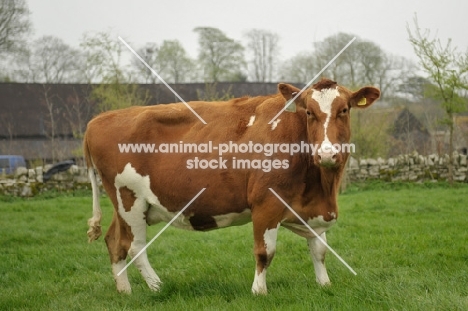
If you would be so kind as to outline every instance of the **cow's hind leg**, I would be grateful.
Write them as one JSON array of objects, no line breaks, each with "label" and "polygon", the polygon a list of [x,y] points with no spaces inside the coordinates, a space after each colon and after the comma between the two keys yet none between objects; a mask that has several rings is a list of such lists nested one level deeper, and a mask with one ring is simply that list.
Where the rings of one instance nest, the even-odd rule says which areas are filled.
[{"label": "cow's hind leg", "polygon": [[147,255],[146,250],[142,251],[145,247],[147,243],[146,240],[147,225],[143,214],[141,214],[141,218],[137,220],[133,220],[131,226],[134,237],[129,250],[129,255],[133,258],[137,256],[134,261],[135,266],[136,266],[142,275],[151,290],[158,291],[160,287],[161,283],[160,279],[151,266],[148,259]]},{"label": "cow's hind leg", "polygon": [[149,263],[146,250],[142,251],[145,247],[147,243],[146,240],[147,227],[146,218],[146,213],[148,209],[148,205],[145,199],[141,197],[136,197],[132,191],[125,187],[121,187],[119,190],[118,202],[119,200],[119,214],[125,221],[130,229],[131,234],[130,245],[128,251],[128,255],[133,258],[135,258],[134,263],[142,275],[150,289],[157,291],[159,290],[161,281]]},{"label": "cow's hind leg", "polygon": [[114,214],[112,222],[105,237],[105,241],[108,249],[111,263],[113,276],[116,283],[117,291],[125,293],[130,293],[131,289],[126,270],[122,271],[126,264],[127,253],[130,246],[129,237],[130,234],[122,219],[114,211]]},{"label": "cow's hind leg", "polygon": [[254,221],[254,236],[255,242],[254,249],[254,253],[256,261],[256,268],[253,285],[252,286],[252,292],[257,295],[260,294],[267,294],[266,275],[266,271],[274,256],[276,249],[277,232],[279,227],[279,222],[277,222],[271,226],[259,224]]},{"label": "cow's hind leg", "polygon": [[[329,285],[330,281],[327,272],[324,261],[327,248],[319,239],[314,237],[315,238],[308,238],[307,240],[316,276],[316,281],[321,285]],[[326,243],[326,233],[324,232],[320,236]]]}]

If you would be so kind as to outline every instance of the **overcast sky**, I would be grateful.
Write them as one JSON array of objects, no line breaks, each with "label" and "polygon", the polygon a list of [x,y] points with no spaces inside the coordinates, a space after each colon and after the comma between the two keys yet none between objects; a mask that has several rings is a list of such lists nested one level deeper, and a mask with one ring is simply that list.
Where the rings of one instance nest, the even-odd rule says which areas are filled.
[{"label": "overcast sky", "polygon": [[197,34],[192,30],[196,27],[205,26],[220,28],[227,36],[244,43],[243,35],[247,30],[258,28],[272,31],[280,35],[280,55],[283,60],[303,51],[312,49],[312,43],[339,32],[351,33],[365,40],[369,40],[377,44],[387,52],[416,59],[408,39],[406,24],[413,26],[413,17],[416,12],[421,28],[428,28],[444,41],[451,38],[460,51],[466,51],[468,44],[468,24],[467,19],[468,1],[464,0],[415,0],[368,1],[360,0],[302,1],[290,0],[281,1],[275,0],[266,1],[244,0],[219,1],[209,0],[169,0],[165,1],[151,0],[27,0],[30,8],[35,38],[45,35],[52,35],[61,38],[71,45],[77,47],[81,36],[88,31],[111,31],[116,36],[121,36],[133,47],[138,48],[148,42],[160,43],[166,39],[178,39],[192,57],[196,57],[198,52]]}]

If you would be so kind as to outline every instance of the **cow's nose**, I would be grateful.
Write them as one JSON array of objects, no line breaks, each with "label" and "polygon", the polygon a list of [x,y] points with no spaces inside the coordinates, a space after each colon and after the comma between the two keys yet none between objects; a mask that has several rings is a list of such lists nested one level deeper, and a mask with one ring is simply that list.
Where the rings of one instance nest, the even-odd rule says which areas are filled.
[{"label": "cow's nose", "polygon": [[326,166],[329,165],[334,165],[336,161],[336,156],[339,151],[335,146],[328,142],[324,142],[325,143],[322,143],[320,148],[318,151],[319,164]]}]

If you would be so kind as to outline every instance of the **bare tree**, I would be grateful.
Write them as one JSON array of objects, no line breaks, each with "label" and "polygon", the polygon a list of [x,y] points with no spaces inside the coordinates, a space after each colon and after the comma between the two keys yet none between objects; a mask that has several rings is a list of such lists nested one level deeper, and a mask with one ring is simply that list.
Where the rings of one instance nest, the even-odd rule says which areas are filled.
[{"label": "bare tree", "polygon": [[[322,75],[355,89],[360,85],[385,83],[385,65],[390,68],[387,70],[393,69],[391,63],[385,64],[387,59],[385,53],[374,43],[359,39],[354,43],[330,65]],[[326,38],[321,42],[315,42],[313,51],[301,53],[289,60],[283,70],[283,75],[290,79],[295,80],[299,77],[304,80],[300,82],[307,82],[329,62],[354,36],[350,34],[340,33]]]},{"label": "bare tree", "polygon": [[0,0],[0,52],[7,52],[15,49],[24,42],[24,37],[31,32],[31,23],[29,19],[30,12],[25,0]]},{"label": "bare tree", "polygon": [[[195,63],[187,54],[181,43],[177,40],[165,40],[160,47],[155,43],[147,43],[144,47],[137,50],[137,52],[149,66],[153,69],[168,83],[178,83],[190,81],[195,77]],[[132,61],[132,65],[136,70],[138,77],[146,83],[156,83],[158,79],[139,59],[135,58]]]},{"label": "bare tree", "polygon": [[110,35],[112,34],[108,32],[99,32],[95,33],[86,33],[84,34],[80,43],[81,50],[83,51],[84,65],[82,68],[81,74],[88,83],[113,82],[128,82],[129,78],[129,74],[124,69],[122,62],[122,58],[123,48],[121,43]]},{"label": "bare tree", "polygon": [[410,60],[404,57],[390,54],[385,54],[380,69],[376,73],[374,82],[370,82],[378,85],[381,91],[381,101],[387,100],[391,97],[396,97],[397,93],[402,90],[411,78],[414,78],[414,73],[416,70],[416,65]]},{"label": "bare tree", "polygon": [[131,105],[145,105],[149,98],[148,92],[143,91],[135,84],[133,84],[131,73],[122,64],[123,45],[108,32],[100,32],[96,33],[86,33],[83,37],[80,45],[84,52],[84,56],[86,65],[81,73],[88,83],[100,83],[94,87],[91,93],[91,98],[97,102],[97,108],[99,112],[127,107]]},{"label": "bare tree", "polygon": [[85,130],[87,121],[92,117],[93,113],[92,109],[93,107],[90,102],[88,97],[78,93],[78,90],[73,85],[72,92],[64,99],[62,99],[64,110],[65,110],[64,117],[67,120],[74,138],[82,138]]},{"label": "bare tree", "polygon": [[420,30],[416,15],[414,18],[414,31],[407,24],[407,29],[410,41],[423,69],[428,75],[430,79],[435,85],[430,91],[430,96],[441,101],[441,105],[445,112],[445,117],[442,122],[447,125],[449,132],[449,182],[453,183],[453,147],[454,117],[456,114],[466,110],[467,106],[467,100],[461,96],[461,92],[468,89],[468,52],[460,53],[452,45],[450,38],[445,45],[441,43],[440,39],[432,38],[429,29],[422,31]]},{"label": "bare tree", "polygon": [[[352,88],[367,84],[376,84],[378,81],[378,74],[381,70],[384,62],[385,54],[375,43],[358,38],[344,53],[334,61],[324,73],[324,75],[332,79]],[[314,43],[314,53],[321,69],[355,36],[347,33],[339,33],[326,38],[321,42]]]},{"label": "bare tree", "polygon": [[188,56],[185,50],[181,44],[178,40],[164,40],[159,50],[157,59],[161,67],[165,68],[167,82],[177,83],[189,81],[193,72],[195,67],[194,63]]},{"label": "bare tree", "polygon": [[2,136],[8,139],[8,146],[7,150],[4,150],[0,151],[6,154],[10,154],[12,151],[12,145],[15,134],[16,121],[11,111],[5,111],[5,110],[0,113],[0,132],[2,133],[0,136]]},{"label": "bare tree", "polygon": [[[152,68],[160,75],[164,75],[164,69],[158,61],[159,48],[156,43],[147,43],[144,47],[140,48],[136,51],[141,58]],[[140,60],[134,57],[131,61],[132,65],[136,72],[136,80],[140,81],[143,83],[156,83],[158,79]]]},{"label": "bare tree", "polygon": [[228,37],[220,30],[216,28],[206,27],[198,27],[193,30],[199,34],[199,54],[198,58],[204,72],[204,77],[207,82],[234,81],[245,80],[245,77],[242,71],[245,66],[244,53],[244,47],[239,43]]},{"label": "bare tree", "polygon": [[295,83],[306,83],[312,79],[320,69],[317,61],[316,60],[315,55],[311,52],[302,52],[294,56],[290,59],[285,61],[282,65],[280,71],[280,80]]},{"label": "bare tree", "polygon": [[52,93],[50,85],[42,84],[43,94],[43,99],[42,103],[46,109],[47,114],[44,122],[48,129],[44,133],[50,140],[51,146],[50,144],[52,159],[52,163],[58,158],[57,141],[56,143],[57,133],[57,125],[58,109],[58,105],[56,104],[55,97]]},{"label": "bare tree", "polygon": [[21,60],[27,52],[26,39],[31,32],[31,23],[29,17],[30,13],[26,1],[22,0],[0,0],[0,81],[15,81],[20,78],[17,74],[17,67],[21,67]]},{"label": "bare tree", "polygon": [[253,29],[244,34],[248,41],[247,46],[247,51],[250,55],[249,64],[249,72],[252,81],[263,82],[271,82],[276,72],[276,67],[278,60],[279,52],[279,48],[278,44],[279,40],[279,36],[272,32],[265,30],[257,29]]},{"label": "bare tree", "polygon": [[79,79],[77,73],[79,66],[77,59],[79,55],[79,51],[72,48],[59,38],[51,36],[44,36],[34,41],[29,59],[29,68],[28,73],[31,77],[30,79],[35,82],[46,83],[62,83],[77,82]]},{"label": "bare tree", "polygon": [[[346,85],[351,88],[356,88],[363,85],[378,85],[382,93],[381,100],[386,99],[387,94],[393,93],[412,73],[414,66],[411,62],[403,57],[394,56],[386,53],[375,43],[357,38],[357,40],[333,62],[322,75]],[[321,42],[314,43],[314,50],[300,53],[284,63],[281,70],[281,78],[288,81],[306,83],[329,62],[354,36],[346,33],[340,33],[327,37]]]}]

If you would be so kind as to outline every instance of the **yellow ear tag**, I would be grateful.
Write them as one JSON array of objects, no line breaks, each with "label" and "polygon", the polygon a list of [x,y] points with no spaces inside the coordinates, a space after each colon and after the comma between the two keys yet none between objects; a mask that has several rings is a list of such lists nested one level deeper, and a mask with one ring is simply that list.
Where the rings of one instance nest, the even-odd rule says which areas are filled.
[{"label": "yellow ear tag", "polygon": [[362,106],[366,105],[366,99],[364,96],[357,104],[358,106]]},{"label": "yellow ear tag", "polygon": [[290,103],[290,100],[286,102],[285,106],[287,106],[285,110],[285,111],[292,112],[296,112],[296,103],[294,101]]}]

